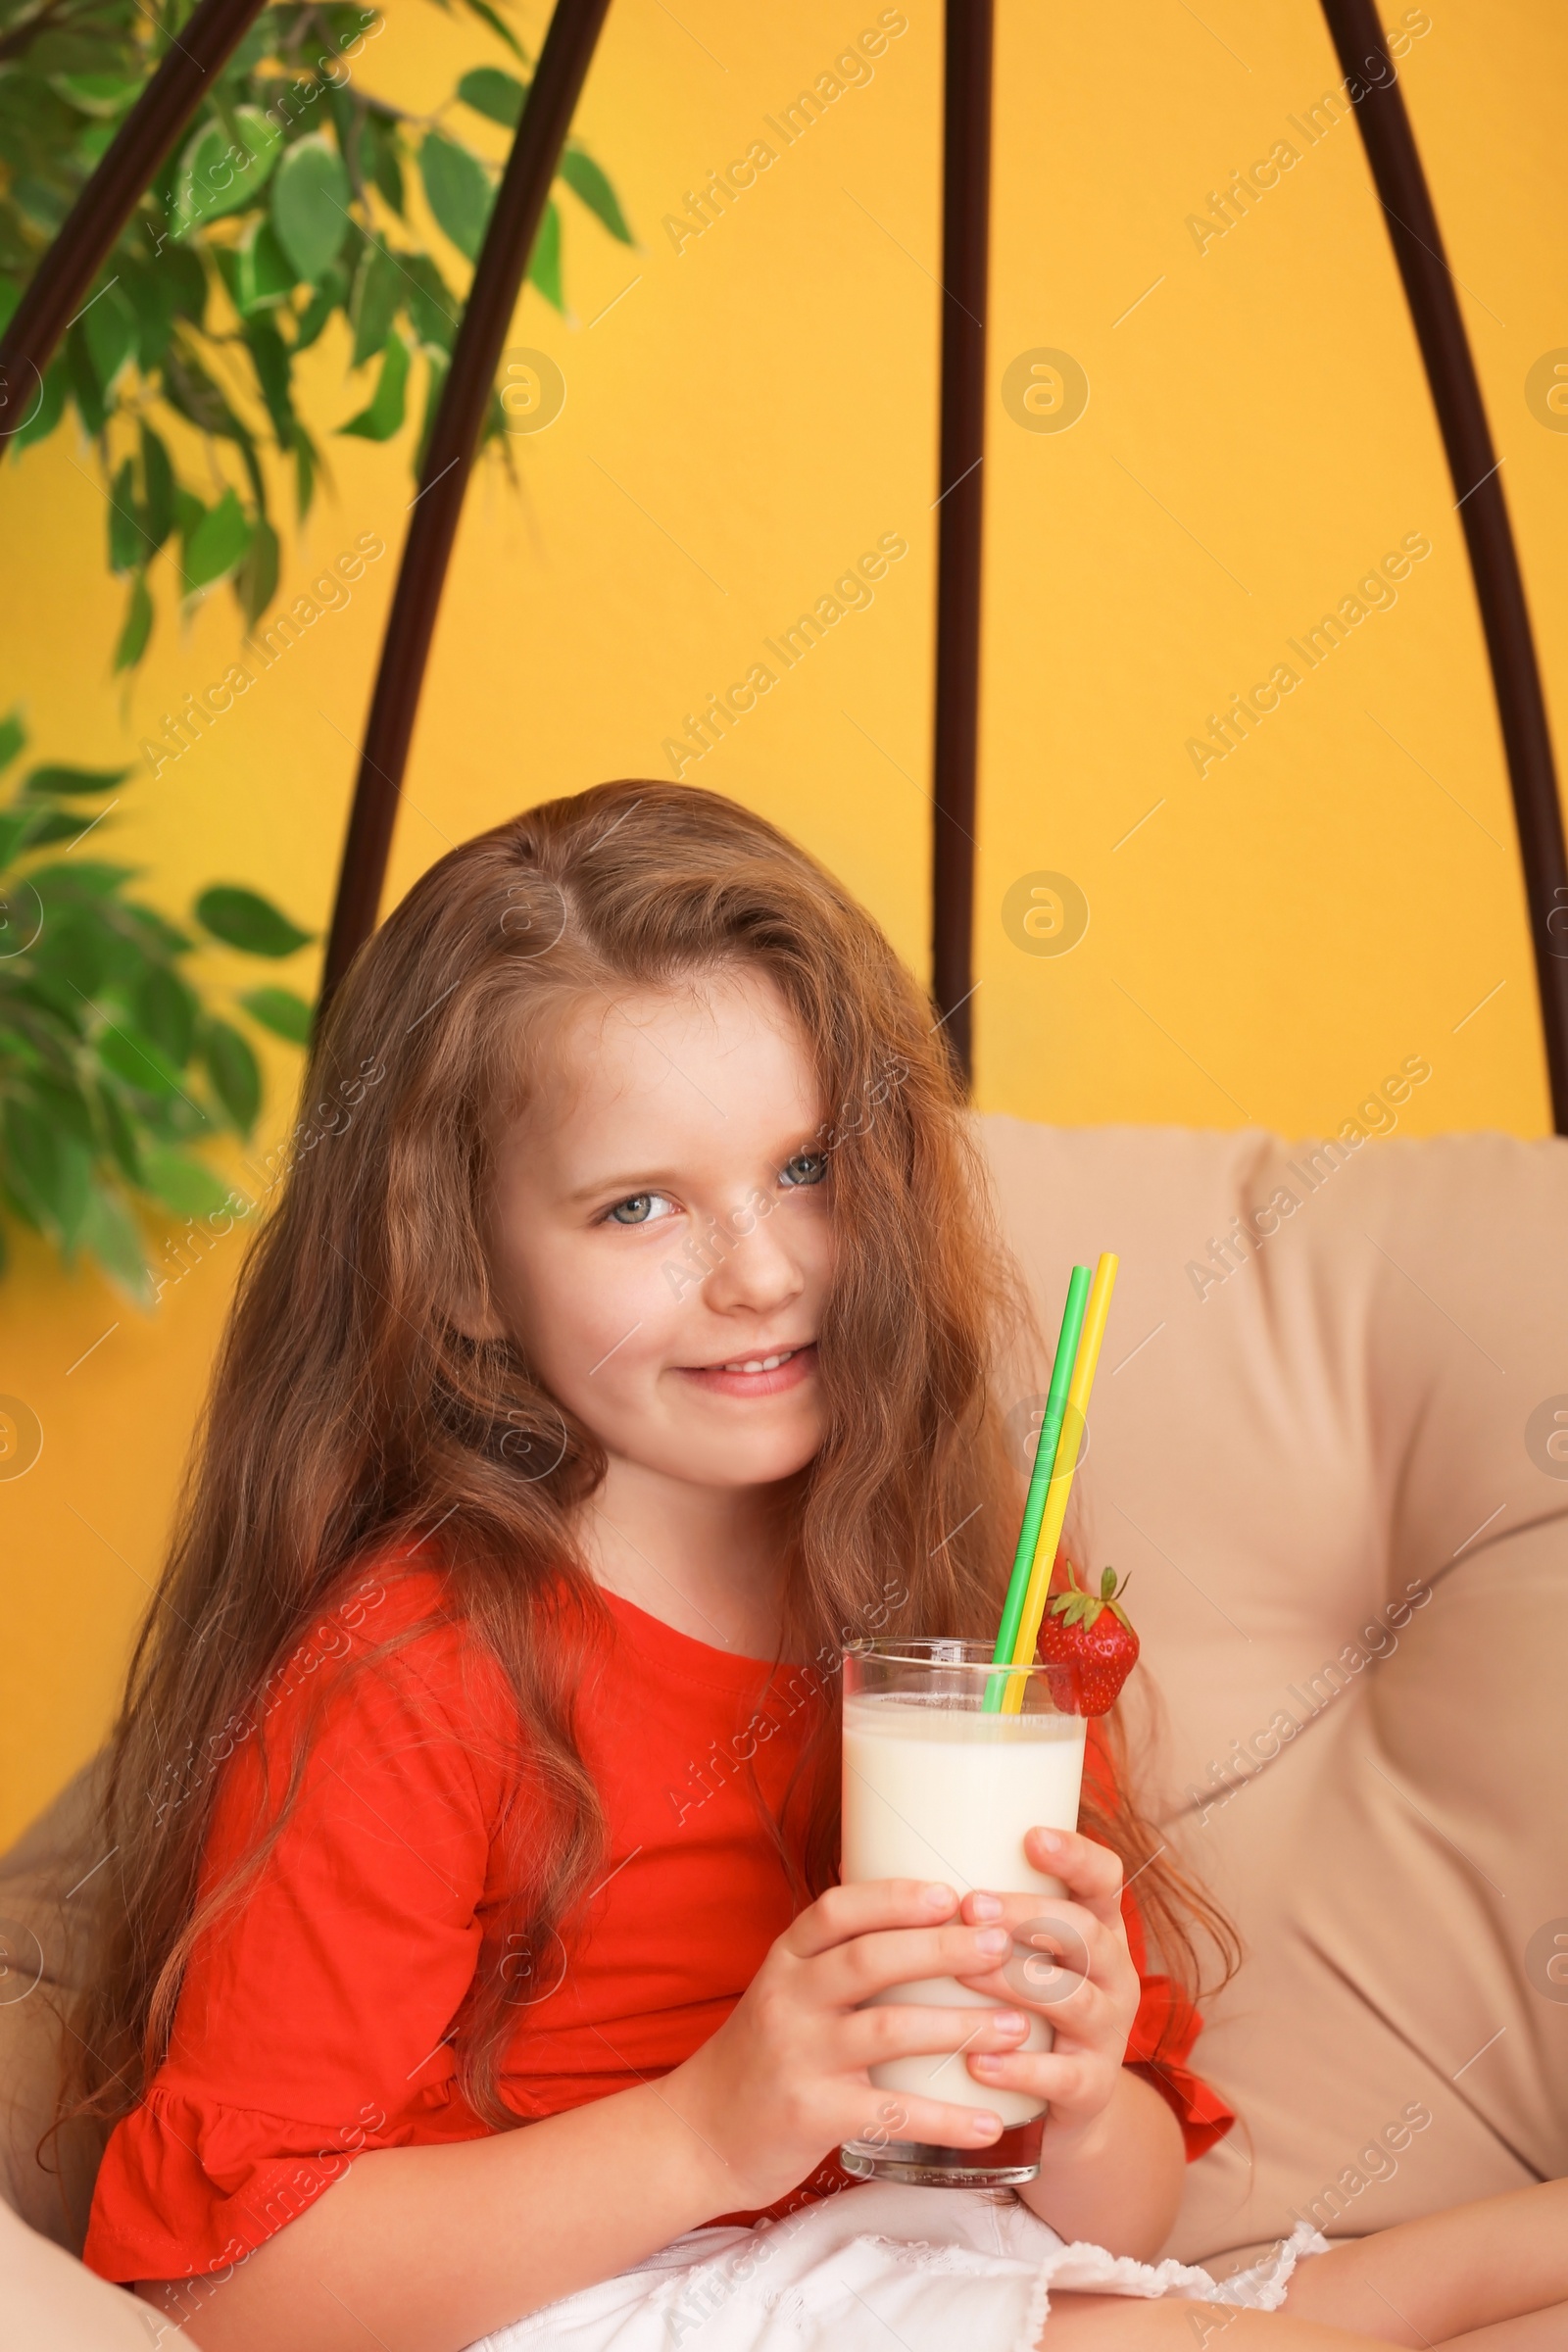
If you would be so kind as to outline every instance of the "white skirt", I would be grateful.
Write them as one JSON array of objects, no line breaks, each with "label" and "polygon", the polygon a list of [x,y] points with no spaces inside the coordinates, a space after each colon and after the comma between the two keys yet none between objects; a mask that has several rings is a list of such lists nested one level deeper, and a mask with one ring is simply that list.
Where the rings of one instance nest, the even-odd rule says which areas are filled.
[{"label": "white skirt", "polygon": [[950,2352],[959,2343],[981,2352],[1034,2352],[1049,2317],[1053,2287],[1151,2298],[1170,2296],[1272,2311],[1280,2305],[1298,2257],[1328,2251],[1328,2241],[1304,2221],[1260,2262],[1219,2283],[1202,2270],[1168,2259],[1153,2267],[1084,2241],[1068,2244],[1008,2191],[964,2190],[871,2182],[831,2195],[779,2222],[695,2229],[627,2272],[548,2306],[483,2339],[474,2352],[856,2352],[873,2339],[865,2322],[880,2321],[875,2341],[902,2344],[906,2352]]}]

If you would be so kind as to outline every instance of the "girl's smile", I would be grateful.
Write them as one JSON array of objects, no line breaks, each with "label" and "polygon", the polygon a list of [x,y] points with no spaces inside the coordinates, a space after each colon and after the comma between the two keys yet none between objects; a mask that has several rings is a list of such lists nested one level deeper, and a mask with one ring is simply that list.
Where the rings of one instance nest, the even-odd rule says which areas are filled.
[{"label": "girl's smile", "polygon": [[754,1398],[778,1395],[815,1376],[817,1358],[815,1342],[805,1342],[763,1352],[760,1344],[759,1352],[740,1360],[720,1364],[677,1367],[682,1377],[700,1385],[710,1394]]}]

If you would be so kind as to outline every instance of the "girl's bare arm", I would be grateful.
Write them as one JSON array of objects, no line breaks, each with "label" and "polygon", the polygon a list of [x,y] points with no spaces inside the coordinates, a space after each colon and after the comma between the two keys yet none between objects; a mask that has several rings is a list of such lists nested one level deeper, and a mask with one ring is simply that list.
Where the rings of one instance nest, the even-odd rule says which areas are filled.
[{"label": "girl's bare arm", "polygon": [[1185,2156],[1181,2128],[1169,2105],[1146,2080],[1124,2067],[1108,2105],[1079,2132],[1046,2132],[1039,2177],[1019,2189],[1020,2198],[1066,2240],[1084,2239],[1144,2261],[1155,2260],[1175,2222],[1183,2190]]},{"label": "girl's bare arm", "polygon": [[508,2133],[453,2144],[366,2151],[339,2181],[222,2278],[141,2282],[135,2291],[210,2352],[358,2352],[378,2340],[392,2352],[452,2352],[544,2305],[627,2267],[722,2209],[714,2200],[715,2156],[650,2082]]},{"label": "girl's bare arm", "polygon": [[[993,1966],[1006,1932],[960,1921],[952,1888],[890,1881],[827,1891],[776,1941],[739,2005],[704,2046],[668,2076],[507,2133],[431,2147],[366,2150],[343,2178],[221,2279],[140,2282],[136,2291],[211,2352],[360,2352],[377,2340],[389,2352],[455,2352],[528,2313],[615,2275],[718,2213],[760,2210],[795,2187],[838,2142],[874,2131],[884,2095],[870,2088],[866,2067],[879,2060],[951,2048],[953,2010],[861,2003],[882,1988]],[[1000,2119],[939,2100],[903,2100],[908,2128],[921,2138],[982,2146],[1000,2132]],[[1025,2021],[988,2025],[978,2047],[1015,2048]]]}]

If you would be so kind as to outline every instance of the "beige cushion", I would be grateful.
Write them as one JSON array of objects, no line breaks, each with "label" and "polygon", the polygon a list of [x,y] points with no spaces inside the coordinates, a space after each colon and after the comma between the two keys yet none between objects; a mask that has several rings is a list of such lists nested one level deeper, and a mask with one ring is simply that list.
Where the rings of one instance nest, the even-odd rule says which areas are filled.
[{"label": "beige cushion", "polygon": [[102,1876],[93,1871],[105,1854],[93,1818],[102,1759],[76,1776],[47,1811],[0,1861],[0,2199],[45,2236],[77,2252],[84,2238],[94,2180],[105,2134],[91,2127],[76,2126],[57,2136],[43,2168],[34,2154],[40,2136],[52,2122],[62,2035],[62,1996],[80,1983],[82,1958],[90,1943]]},{"label": "beige cushion", "polygon": [[[1199,2062],[1242,2112],[1239,2130],[1192,2169],[1170,2252],[1225,2270],[1288,2231],[1298,2209],[1341,2236],[1568,2171],[1568,1963],[1547,1969],[1556,1931],[1568,1955],[1568,1483],[1532,1421],[1568,1388],[1568,1145],[1481,1136],[1369,1143],[1338,1164],[1262,1135],[1139,1129],[1061,1131],[984,1119],[1005,1222],[1054,1330],[1069,1263],[1114,1247],[1123,1265],[1096,1393],[1083,1491],[1091,1512],[1089,1561],[1128,1568],[1149,1672],[1134,1678],[1136,1721],[1160,1693],[1165,1725],[1149,1761],[1154,1805],[1172,1842],[1204,1872],[1241,1925],[1250,1955],[1200,2039]],[[37,1994],[0,2009],[0,2065],[13,2126],[0,2193],[42,2228],[79,2245],[92,2151],[76,2151],[73,2236],[27,2150],[46,2110],[55,2044]],[[74,1920],[93,1888],[57,1900],[99,1856],[79,1825],[87,1790],[74,1783],[59,1808],[68,1854],[46,1867],[52,1815],[0,1867],[0,1914],[30,1923],[56,1982],[71,1981]],[[1221,1281],[1209,1248],[1239,1214],[1288,1189],[1300,1204]]]},{"label": "beige cushion", "polygon": [[[1242,1927],[1250,1958],[1211,2012],[1198,2062],[1240,2110],[1244,2125],[1192,2169],[1171,2252],[1190,2261],[1249,2255],[1290,2230],[1298,2211],[1342,2236],[1568,2171],[1568,1465],[1544,1449],[1552,1397],[1568,1411],[1568,1143],[1477,1136],[1369,1142],[1336,1161],[1260,1134],[1114,1129],[1059,1132],[996,1117],[983,1122],[1007,1229],[1054,1332],[1069,1263],[1114,1248],[1123,1261],[1091,1415],[1089,1561],[1133,1571],[1131,1608],[1168,1723],[1154,1774],[1157,1812],[1175,1848],[1201,1869]],[[1220,1280],[1210,1244],[1284,1187],[1299,1203]]]}]

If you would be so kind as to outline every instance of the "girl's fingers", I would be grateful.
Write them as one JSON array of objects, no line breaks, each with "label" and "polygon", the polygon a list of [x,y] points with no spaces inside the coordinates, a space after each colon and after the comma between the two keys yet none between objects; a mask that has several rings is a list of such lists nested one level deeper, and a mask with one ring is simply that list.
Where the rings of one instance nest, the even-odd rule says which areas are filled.
[{"label": "girl's fingers", "polygon": [[1109,1988],[1132,1979],[1133,1969],[1122,1920],[1107,1925],[1095,1911],[1069,1899],[1036,1895],[970,1895],[964,1898],[962,1918],[1006,1927],[1013,1940],[1012,1980],[1004,1998],[1059,1999],[1072,1989],[1072,1981],[1085,1977]]},{"label": "girl's fingers", "polygon": [[870,2085],[860,2094],[865,2107],[846,2103],[836,2137],[840,2140],[858,2139],[885,2147],[890,2141],[912,2141],[933,2145],[982,2150],[1001,2137],[1003,2127],[999,2114],[921,2095],[881,2091]]},{"label": "girl's fingers", "polygon": [[990,1999],[1035,2012],[1053,2027],[1058,2039],[1071,2046],[1113,2051],[1118,2061],[1124,2049],[1136,2005],[1082,1977],[1059,1977],[1054,1993],[1021,1988],[1017,1972],[1010,1967],[986,1976],[962,1978],[963,1986]]},{"label": "girl's fingers", "polygon": [[1037,1870],[1063,1881],[1070,1892],[1108,1927],[1119,1920],[1124,1868],[1119,1856],[1106,1847],[1075,1832],[1034,1828],[1025,1837],[1025,1855]]},{"label": "girl's fingers", "polygon": [[797,1958],[809,1959],[859,1936],[887,1929],[934,1924],[954,1917],[959,1900],[952,1886],[911,1880],[891,1879],[830,1888],[794,1921],[779,1942]]},{"label": "girl's fingers", "polygon": [[981,2052],[977,2049],[965,2054],[964,2064],[981,2089],[1011,2091],[1047,2101],[1063,2122],[1071,2119],[1081,2108],[1096,2109],[1102,2104],[1103,2066],[1094,2059],[1062,2052],[1035,2053]]},{"label": "girl's fingers", "polygon": [[[811,1964],[810,1998],[830,2007],[855,2009],[890,1987],[945,1977],[966,1978],[995,1971],[1004,1964],[1013,1948],[1010,1935],[1004,1926],[974,1928],[956,1922],[940,1928],[892,1928],[864,1933],[822,1953]],[[1013,1993],[1004,1987],[999,1998],[1010,2002]]]},{"label": "girl's fingers", "polygon": [[834,2067],[852,2070],[908,2057],[928,2057],[931,2062],[930,2095],[938,2098],[961,2072],[965,2053],[1011,2053],[1022,2044],[1029,2029],[1027,2018],[1019,2010],[940,2007],[902,2002],[882,2004],[855,2012],[840,2022],[833,2035]]}]

